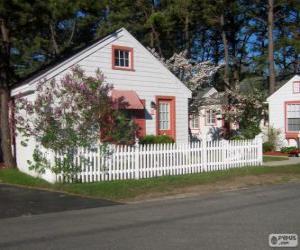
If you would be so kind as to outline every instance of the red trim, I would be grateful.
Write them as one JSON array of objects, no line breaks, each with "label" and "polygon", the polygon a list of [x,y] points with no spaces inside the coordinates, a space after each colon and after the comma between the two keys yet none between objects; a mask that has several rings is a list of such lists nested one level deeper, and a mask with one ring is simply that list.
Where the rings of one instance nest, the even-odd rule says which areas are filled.
[{"label": "red trim", "polygon": [[284,117],[285,131],[286,139],[294,139],[298,138],[298,134],[300,133],[293,131],[288,131],[287,120],[287,105],[290,104],[300,104],[300,101],[288,101],[284,102]]},{"label": "red trim", "polygon": [[[300,93],[300,81],[293,81],[293,94],[295,94]],[[298,85],[298,89],[297,87],[298,91],[295,91],[295,83],[299,84]]]},{"label": "red trim", "polygon": [[[112,45],[112,69],[117,70],[131,71],[135,71],[134,68],[134,53],[133,48],[129,47],[116,45]],[[127,67],[123,67],[115,66],[115,55],[114,51],[117,49],[127,51],[129,51],[130,57],[130,67],[126,68]]]},{"label": "red trim", "polygon": [[[165,134],[171,136],[175,141],[176,139],[176,98],[173,96],[156,96],[156,106],[157,104],[156,113],[156,134],[159,135]],[[161,131],[159,129],[159,102],[161,101],[165,101],[170,102],[170,129]]]},{"label": "red trim", "polygon": [[144,107],[144,109],[140,110],[142,109],[136,110],[132,110],[133,114],[133,119],[135,123],[138,127],[137,136],[139,138],[144,137],[146,134],[146,127],[145,110],[145,99],[142,99],[140,100]]}]

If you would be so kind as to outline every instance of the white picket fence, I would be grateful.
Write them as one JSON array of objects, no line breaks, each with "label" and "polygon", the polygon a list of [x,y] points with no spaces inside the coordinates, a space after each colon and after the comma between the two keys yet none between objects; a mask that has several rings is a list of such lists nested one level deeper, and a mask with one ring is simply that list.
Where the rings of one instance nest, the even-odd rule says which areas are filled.
[{"label": "white picket fence", "polygon": [[[92,149],[80,148],[74,155],[74,163],[80,167],[80,171],[71,177],[67,177],[62,174],[57,176],[57,181],[62,182],[70,182],[79,181],[84,183],[89,182],[120,180],[150,178],[159,176],[174,175],[180,175],[205,172],[248,166],[256,166],[262,164],[262,140],[259,136],[252,140],[243,140],[225,141],[227,140],[194,142],[189,144],[159,144],[132,146],[109,146],[109,154],[105,154],[101,153],[102,149],[100,146]],[[63,158],[62,154],[55,154],[55,160],[60,162]]]}]

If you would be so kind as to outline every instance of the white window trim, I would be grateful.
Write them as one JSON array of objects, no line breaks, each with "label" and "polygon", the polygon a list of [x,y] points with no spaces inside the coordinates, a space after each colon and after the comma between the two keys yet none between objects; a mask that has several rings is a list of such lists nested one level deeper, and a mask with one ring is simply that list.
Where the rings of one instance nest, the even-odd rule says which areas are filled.
[{"label": "white window trim", "polygon": [[[191,118],[191,129],[199,129],[200,127],[200,122],[199,115],[195,114],[196,115],[192,115]],[[195,126],[195,120],[197,120],[197,126]]]},{"label": "white window trim", "polygon": [[[215,126],[216,124],[216,115],[214,111],[215,110],[210,109],[206,109],[205,112],[205,122],[206,126]],[[214,119],[211,118],[214,117]],[[214,120],[213,121],[213,122],[210,121]],[[208,114],[209,112],[209,116]]]}]

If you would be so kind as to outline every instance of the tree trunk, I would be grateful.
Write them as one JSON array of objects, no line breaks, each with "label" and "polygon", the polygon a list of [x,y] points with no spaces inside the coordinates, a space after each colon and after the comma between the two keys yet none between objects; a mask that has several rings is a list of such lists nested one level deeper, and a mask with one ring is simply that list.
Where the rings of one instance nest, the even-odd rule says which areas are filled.
[{"label": "tree trunk", "polygon": [[50,32],[51,36],[52,45],[54,50],[54,53],[52,53],[56,56],[58,55],[60,51],[59,52],[59,48],[56,40],[56,33],[55,28],[53,23],[51,22],[49,25]]},{"label": "tree trunk", "polygon": [[4,163],[6,167],[11,168],[17,167],[16,166],[15,160],[12,154],[11,133],[9,122],[9,109],[10,91],[7,89],[2,89],[1,92],[1,114],[0,118],[1,134],[1,145]]},{"label": "tree trunk", "polygon": [[190,44],[189,29],[189,17],[188,12],[185,17],[184,33],[185,35],[185,47],[187,51],[188,55],[186,56],[190,56]]},{"label": "tree trunk", "polygon": [[225,67],[224,76],[224,80],[227,85],[231,85],[229,83],[229,56],[228,47],[228,43],[225,30],[225,24],[224,17],[223,13],[220,17],[221,31],[222,40],[224,48],[224,55]]},{"label": "tree trunk", "polygon": [[2,52],[1,58],[2,57],[0,73],[0,93],[1,97],[0,106],[0,118],[1,140],[1,146],[3,157],[4,162],[7,167],[14,167],[16,166],[14,158],[12,154],[11,133],[9,123],[9,107],[10,93],[9,89],[10,77],[11,76],[10,71],[10,52],[11,44],[9,30],[7,26],[6,20],[0,18],[0,26],[2,42],[2,49],[1,54]]},{"label": "tree trunk", "polygon": [[274,57],[274,47],[273,36],[274,20],[273,11],[274,5],[274,1],[272,0],[268,0],[268,54],[269,74],[269,93],[270,95],[275,92],[275,76]]}]

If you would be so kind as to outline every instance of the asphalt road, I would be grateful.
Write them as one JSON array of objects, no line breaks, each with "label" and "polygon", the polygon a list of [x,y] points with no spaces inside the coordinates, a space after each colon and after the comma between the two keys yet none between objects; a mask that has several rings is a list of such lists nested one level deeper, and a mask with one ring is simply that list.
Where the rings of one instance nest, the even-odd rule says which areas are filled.
[{"label": "asphalt road", "polygon": [[296,233],[300,236],[300,184],[290,184],[253,188],[244,190],[220,193],[206,196],[150,202],[135,204],[96,208],[3,219],[0,220],[0,249],[131,249],[257,249],[269,249],[268,242],[268,233]]},{"label": "asphalt road", "polygon": [[52,192],[44,190],[40,190],[20,187],[10,185],[0,184],[0,219],[10,217],[24,216],[47,213],[81,209],[115,205],[118,204],[113,202],[105,200],[95,199],[90,199],[58,192]]}]

